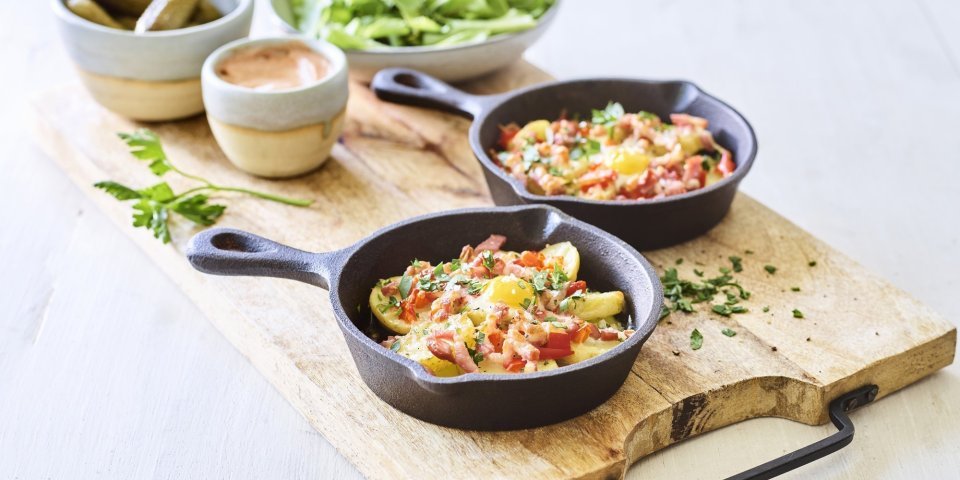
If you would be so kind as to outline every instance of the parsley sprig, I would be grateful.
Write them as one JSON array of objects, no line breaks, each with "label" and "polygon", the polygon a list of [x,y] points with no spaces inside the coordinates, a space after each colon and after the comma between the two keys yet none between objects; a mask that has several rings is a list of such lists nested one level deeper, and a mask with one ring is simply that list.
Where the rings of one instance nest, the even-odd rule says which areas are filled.
[{"label": "parsley sprig", "polygon": [[120,201],[134,201],[133,226],[145,228],[153,232],[154,237],[165,243],[171,242],[169,223],[171,213],[175,213],[199,225],[208,226],[213,225],[226,209],[225,205],[209,203],[208,193],[217,192],[237,192],[263,199],[299,207],[305,207],[312,204],[313,200],[293,199],[243,188],[226,186],[215,184],[202,177],[185,172],[173,164],[164,152],[160,139],[155,133],[147,129],[140,129],[132,133],[119,133],[118,136],[128,145],[130,153],[136,158],[149,163],[150,170],[158,177],[162,177],[169,171],[202,184],[178,194],[174,192],[166,181],[141,189],[135,189],[113,181],[102,181],[95,183],[94,187],[102,190]]}]

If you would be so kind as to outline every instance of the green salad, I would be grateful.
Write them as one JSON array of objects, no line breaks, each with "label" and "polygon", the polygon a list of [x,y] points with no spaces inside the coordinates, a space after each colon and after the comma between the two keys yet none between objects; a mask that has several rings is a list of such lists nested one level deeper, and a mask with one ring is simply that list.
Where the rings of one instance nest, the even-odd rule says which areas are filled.
[{"label": "green salad", "polygon": [[494,35],[522,31],[535,27],[538,20],[553,4],[555,0],[291,0],[295,26],[305,34],[326,40],[342,48],[363,50],[390,47],[421,46],[445,46],[482,41]]}]

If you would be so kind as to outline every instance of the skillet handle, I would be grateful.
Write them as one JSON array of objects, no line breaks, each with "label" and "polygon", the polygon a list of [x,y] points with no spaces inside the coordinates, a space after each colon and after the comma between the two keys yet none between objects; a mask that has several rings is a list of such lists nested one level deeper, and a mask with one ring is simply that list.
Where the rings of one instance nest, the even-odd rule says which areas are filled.
[{"label": "skillet handle", "polygon": [[261,276],[291,279],[328,289],[330,276],[339,270],[341,257],[337,252],[325,253],[312,253],[296,249],[241,230],[226,228],[211,228],[196,234],[190,241],[186,250],[186,257],[195,269],[208,274],[230,276]]},{"label": "skillet handle", "polygon": [[476,118],[488,110],[490,106],[497,101],[498,96],[480,96],[467,93],[452,86],[436,78],[416,70],[401,68],[389,68],[380,71],[375,75],[370,86],[379,98],[390,102],[435,109],[454,113],[470,118]]}]

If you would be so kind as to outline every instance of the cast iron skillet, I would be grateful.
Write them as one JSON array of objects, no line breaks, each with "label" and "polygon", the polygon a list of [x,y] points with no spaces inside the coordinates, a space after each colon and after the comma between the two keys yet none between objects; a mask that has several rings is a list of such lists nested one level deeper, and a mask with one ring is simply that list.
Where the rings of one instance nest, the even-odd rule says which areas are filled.
[{"label": "cast iron skillet", "polygon": [[[653,81],[605,78],[550,82],[498,95],[479,96],[466,93],[430,76],[414,70],[392,68],[379,71],[370,84],[378,97],[388,101],[443,110],[474,118],[469,134],[470,145],[481,164],[494,202],[498,205],[537,203],[552,205],[575,217],[613,233],[640,250],[664,247],[695,238],[719,223],[728,211],[739,184],[751,167],[757,152],[757,141],[749,123],[733,108],[686,81]],[[727,179],[700,190],[665,198],[646,200],[597,201],[567,196],[545,196],[529,192],[522,183],[506,173],[491,160],[489,152],[496,148],[501,126],[516,122],[519,126],[536,119],[556,119],[563,113],[589,118],[591,110],[602,108],[610,101],[620,102],[628,113],[645,109],[667,119],[670,113],[686,113],[709,119],[709,129],[720,144],[732,151],[737,168]]]},{"label": "cast iron skillet", "polygon": [[[410,219],[378,231],[359,243],[332,253],[311,253],[291,248],[240,230],[217,228],[201,232],[191,239],[186,255],[196,270],[217,275],[246,275],[288,278],[328,289],[333,310],[363,381],[385,402],[410,415],[435,424],[465,429],[494,430],[527,428],[558,422],[588,412],[615,393],[627,377],[643,343],[656,326],[662,303],[662,288],[652,266],[633,248],[609,234],[544,205],[457,210]],[[417,363],[379,345],[363,332],[371,321],[367,305],[370,289],[379,280],[403,271],[413,258],[428,259],[435,262],[456,257],[463,245],[479,243],[493,232],[508,236],[506,247],[512,250],[538,249],[551,242],[570,241],[578,247],[582,259],[581,276],[595,290],[621,289],[627,298],[628,325],[637,332],[616,348],[593,359],[550,371],[514,375],[472,374],[449,378],[434,377]]]}]

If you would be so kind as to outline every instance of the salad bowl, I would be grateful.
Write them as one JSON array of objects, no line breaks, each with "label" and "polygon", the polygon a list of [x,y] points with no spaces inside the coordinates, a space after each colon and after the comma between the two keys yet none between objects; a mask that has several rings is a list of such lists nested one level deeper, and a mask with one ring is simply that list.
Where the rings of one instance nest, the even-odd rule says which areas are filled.
[{"label": "salad bowl", "polygon": [[[557,0],[545,11],[533,28],[513,33],[499,34],[478,42],[441,46],[426,46],[384,47],[371,49],[345,49],[352,76],[363,82],[369,82],[379,70],[392,67],[406,67],[419,70],[448,82],[460,82],[485,75],[510,65],[518,60],[525,51],[543,35],[557,16],[561,1]],[[271,0],[270,5],[274,19],[281,29],[289,33],[305,33],[296,28],[297,22],[291,0]]]}]

